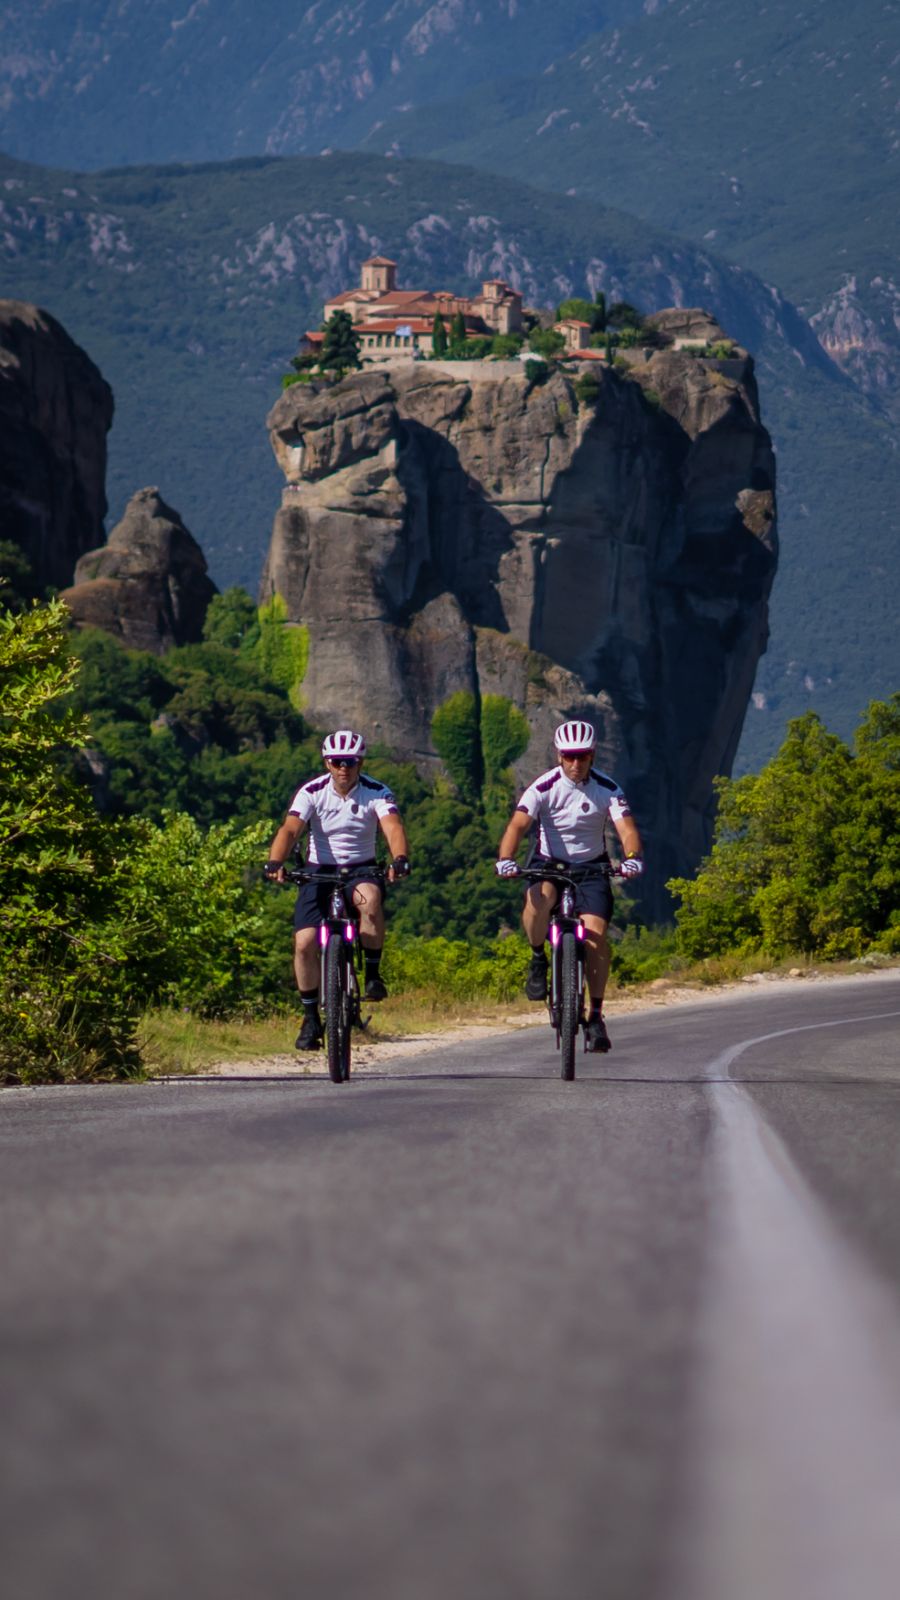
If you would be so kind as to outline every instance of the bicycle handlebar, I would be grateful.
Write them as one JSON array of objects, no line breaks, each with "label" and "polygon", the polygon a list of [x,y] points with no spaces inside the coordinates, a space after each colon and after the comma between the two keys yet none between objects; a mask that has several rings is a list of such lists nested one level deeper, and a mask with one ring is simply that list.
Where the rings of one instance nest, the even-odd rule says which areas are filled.
[{"label": "bicycle handlebar", "polygon": [[[284,881],[296,884],[312,882],[323,885],[346,884],[352,876],[359,874],[360,866],[339,866],[326,870],[318,870],[307,867],[299,868],[290,868],[286,864],[283,868]],[[387,880],[387,870],[380,866],[365,867],[366,876],[377,879],[384,885]]]},{"label": "bicycle handlebar", "polygon": [[582,866],[572,863],[558,863],[549,861],[536,868],[532,867],[517,868],[515,873],[505,874],[509,880],[522,879],[531,882],[548,882],[568,885],[574,889],[592,878],[622,878],[621,868],[611,862],[596,862],[586,863]]}]

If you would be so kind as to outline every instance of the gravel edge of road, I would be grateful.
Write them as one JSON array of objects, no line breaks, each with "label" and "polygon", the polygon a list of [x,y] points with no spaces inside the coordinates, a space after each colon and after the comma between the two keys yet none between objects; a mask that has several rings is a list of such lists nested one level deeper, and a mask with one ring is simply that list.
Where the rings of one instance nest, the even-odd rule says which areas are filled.
[{"label": "gravel edge of road", "polygon": [[[767,996],[794,990],[800,985],[846,985],[895,978],[900,974],[899,965],[874,968],[851,974],[827,974],[816,969],[791,977],[752,974],[739,981],[701,989],[660,981],[659,989],[651,986],[638,996],[620,992],[610,996],[605,1011],[611,1024],[619,1017],[663,1008],[718,1004],[764,991]],[[511,1015],[499,1023],[472,1023],[395,1040],[355,1041],[353,1051],[354,1072],[439,1052],[457,1044],[503,1035],[513,1029],[546,1026],[546,1014],[542,1005],[533,1015]],[[183,1082],[234,1077],[308,1076],[321,1066],[320,1055],[304,1060],[295,1051],[279,1055],[217,1062],[197,1074],[155,1074],[153,1082]]]}]

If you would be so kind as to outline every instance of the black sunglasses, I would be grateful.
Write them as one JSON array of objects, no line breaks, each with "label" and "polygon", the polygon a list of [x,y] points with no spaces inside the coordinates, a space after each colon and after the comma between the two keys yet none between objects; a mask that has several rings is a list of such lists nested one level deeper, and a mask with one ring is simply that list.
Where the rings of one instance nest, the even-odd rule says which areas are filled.
[{"label": "black sunglasses", "polygon": [[340,758],[326,758],[329,765],[334,767],[348,769],[356,766],[358,763],[358,758]]}]

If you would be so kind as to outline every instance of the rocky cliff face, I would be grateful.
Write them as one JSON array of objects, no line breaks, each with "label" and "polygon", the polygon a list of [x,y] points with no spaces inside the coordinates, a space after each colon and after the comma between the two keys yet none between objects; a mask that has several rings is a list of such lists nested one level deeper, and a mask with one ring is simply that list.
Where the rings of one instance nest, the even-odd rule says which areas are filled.
[{"label": "rocky cliff face", "polygon": [[101,628],[116,637],[125,647],[161,654],[171,646],[200,641],[207,605],[217,590],[208,576],[205,557],[177,512],[168,507],[154,487],[136,492],[105,546],[90,551],[77,562],[74,585],[62,593],[77,626]]},{"label": "rocky cliff face", "polygon": [[[653,859],[657,903],[666,876],[694,865],[709,842],[713,776],[730,768],[767,630],[767,599],[776,565],[774,463],[768,436],[760,423],[751,362],[743,350],[723,362],[678,353],[671,344],[655,352],[638,351],[627,374],[592,365],[596,394],[561,372],[532,385],[520,364],[401,363],[287,390],[268,418],[274,448],[287,480],[261,587],[284,595],[291,618],[310,628],[310,666],[304,686],[311,718],[319,725],[357,724],[422,764],[435,760],[428,729],[434,708],[456,690],[505,694],[526,712],[534,734],[518,774],[524,778],[549,763],[551,728],[565,716],[587,716],[600,729],[599,763],[618,777],[632,798]],[[723,336],[703,313],[677,312],[654,318],[663,338]]]},{"label": "rocky cliff face", "polygon": [[112,392],[91,360],[49,314],[32,305],[13,300],[0,300],[0,538],[18,544],[28,559],[41,586],[70,584],[77,559],[102,538],[105,512],[106,438],[113,416]]}]

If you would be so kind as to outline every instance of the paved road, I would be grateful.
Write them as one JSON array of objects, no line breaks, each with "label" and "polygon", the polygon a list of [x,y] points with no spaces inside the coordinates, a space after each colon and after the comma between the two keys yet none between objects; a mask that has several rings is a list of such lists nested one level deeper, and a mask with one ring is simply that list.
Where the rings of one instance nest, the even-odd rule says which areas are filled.
[{"label": "paved road", "polygon": [[619,1019],[610,1058],[579,1058],[579,1081],[562,1085],[543,1029],[445,1052],[339,1088],[320,1078],[10,1092],[0,1097],[0,1335],[0,1591],[25,1600],[521,1600],[895,1600],[900,1568],[900,979],[879,976]]}]

